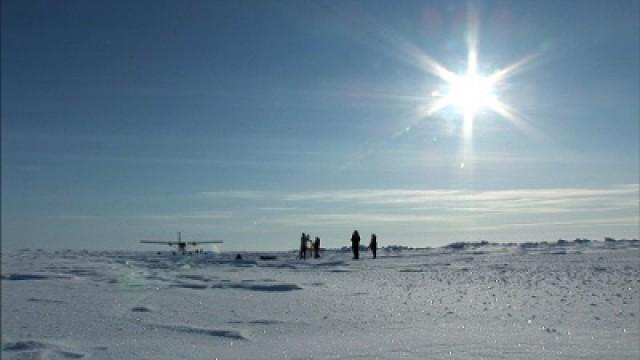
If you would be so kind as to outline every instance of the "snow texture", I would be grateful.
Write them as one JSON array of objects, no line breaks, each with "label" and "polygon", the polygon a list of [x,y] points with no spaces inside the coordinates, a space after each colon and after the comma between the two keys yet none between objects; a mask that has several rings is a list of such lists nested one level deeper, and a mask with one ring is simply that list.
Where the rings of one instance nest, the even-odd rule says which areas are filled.
[{"label": "snow texture", "polygon": [[461,245],[438,249],[380,250],[376,261],[366,253],[356,262],[347,251],[325,251],[321,259],[299,260],[294,252],[270,253],[242,253],[242,260],[235,260],[235,253],[180,256],[152,253],[21,250],[2,254],[2,359],[312,359],[640,359],[640,248],[637,242],[588,242],[584,243],[467,246]]}]

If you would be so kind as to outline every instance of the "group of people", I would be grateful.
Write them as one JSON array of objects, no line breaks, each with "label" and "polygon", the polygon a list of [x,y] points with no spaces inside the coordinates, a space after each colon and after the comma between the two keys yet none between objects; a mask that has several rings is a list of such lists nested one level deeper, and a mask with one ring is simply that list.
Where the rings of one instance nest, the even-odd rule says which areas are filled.
[{"label": "group of people", "polygon": [[[307,259],[307,253],[310,252],[309,256],[318,259],[320,256],[320,238],[316,236],[312,242],[310,235],[303,232],[300,241],[299,259]],[[353,259],[359,259],[360,247],[360,236],[358,231],[354,230],[351,237]],[[368,248],[372,253],[373,258],[376,259],[377,255],[377,237],[375,233],[372,233],[370,242]]]},{"label": "group of people", "polygon": [[[353,255],[353,259],[359,259],[360,243],[360,236],[358,231],[354,230],[351,237],[352,249]],[[370,249],[372,253],[373,258],[376,259],[377,255],[377,237],[375,233],[371,233],[371,240],[368,249]]]},{"label": "group of people", "polygon": [[303,232],[301,238],[299,258],[306,259],[307,255],[307,252],[310,252],[309,256],[318,259],[320,256],[320,238],[316,236],[313,242],[312,240],[311,242],[310,235]]}]

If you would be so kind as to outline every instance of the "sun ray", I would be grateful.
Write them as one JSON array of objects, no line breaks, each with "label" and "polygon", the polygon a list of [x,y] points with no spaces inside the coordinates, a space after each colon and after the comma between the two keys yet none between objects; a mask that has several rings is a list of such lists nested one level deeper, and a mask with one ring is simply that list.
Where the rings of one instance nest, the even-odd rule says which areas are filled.
[{"label": "sun ray", "polygon": [[502,69],[496,71],[488,77],[489,81],[493,84],[500,82],[522,70],[526,66],[533,62],[540,54],[535,53],[526,56]]},{"label": "sun ray", "polygon": [[[431,115],[446,108],[451,107],[458,110],[462,116],[462,136],[468,143],[472,137],[474,122],[478,113],[484,109],[491,110],[507,120],[528,134],[536,133],[512,108],[500,100],[494,91],[503,81],[521,71],[538,57],[537,53],[530,54],[515,62],[488,75],[480,74],[478,63],[478,22],[474,10],[469,9],[468,26],[466,37],[467,49],[467,64],[466,73],[456,74],[446,69],[430,58],[424,55],[431,63],[438,65],[437,72],[444,75],[439,77],[445,81],[445,92],[430,104],[427,115]],[[464,145],[469,149],[471,144]],[[437,70],[432,69],[432,73]]]},{"label": "sun ray", "polygon": [[392,30],[384,27],[383,28],[380,34],[395,50],[393,54],[403,60],[447,82],[456,78],[458,75],[451,71],[424,52],[418,47]]},{"label": "sun ray", "polygon": [[464,113],[463,128],[463,135],[464,139],[471,139],[472,137],[473,125],[475,115],[472,111],[468,111]]},{"label": "sun ray", "polygon": [[450,71],[440,64],[425,54],[421,53],[418,55],[418,59],[423,68],[432,74],[448,82],[455,80],[458,76],[454,73]]},{"label": "sun ray", "polygon": [[431,115],[436,112],[450,105],[452,100],[450,96],[446,96],[444,97],[440,97],[439,99],[432,103],[428,110],[426,115]]},{"label": "sun ray", "polygon": [[477,53],[475,49],[469,49],[468,57],[467,74],[468,75],[475,75],[477,71]]},{"label": "sun ray", "polygon": [[467,74],[469,75],[476,74],[477,70],[478,56],[478,45],[479,39],[478,34],[479,24],[476,11],[469,3],[469,8],[467,14],[467,31],[466,35],[467,51]]},{"label": "sun ray", "polygon": [[490,109],[500,115],[505,119],[512,123],[514,126],[529,136],[534,138],[538,140],[543,140],[543,135],[538,131],[528,124],[512,107],[505,103],[499,100],[494,98],[489,105]]},{"label": "sun ray", "polygon": [[381,34],[384,40],[389,43],[394,50],[393,55],[398,57],[429,74],[433,75],[442,81],[443,86],[432,91],[431,96],[426,95],[414,97],[401,96],[397,97],[407,101],[425,99],[424,103],[418,107],[415,115],[417,120],[409,126],[398,132],[393,138],[409,132],[415,125],[439,112],[450,108],[460,113],[462,122],[461,127],[462,136],[465,141],[466,153],[469,154],[475,122],[483,110],[489,110],[504,118],[521,130],[529,134],[536,133],[515,110],[499,99],[499,90],[504,90],[503,82],[522,71],[539,58],[539,52],[532,53],[502,68],[490,73],[483,73],[479,58],[479,32],[480,24],[477,13],[472,4],[469,4],[467,15],[467,26],[465,35],[467,64],[465,71],[457,73],[447,68],[417,46],[391,29],[383,27]]}]

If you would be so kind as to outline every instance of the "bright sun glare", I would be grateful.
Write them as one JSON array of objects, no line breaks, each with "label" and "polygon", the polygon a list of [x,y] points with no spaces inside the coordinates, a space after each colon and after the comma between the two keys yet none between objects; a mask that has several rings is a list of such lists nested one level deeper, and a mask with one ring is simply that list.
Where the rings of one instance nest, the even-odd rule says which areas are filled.
[{"label": "bright sun glare", "polygon": [[498,81],[502,80],[505,74],[504,70],[493,73],[489,76],[482,75],[477,72],[477,51],[473,48],[469,48],[467,70],[465,74],[457,74],[440,67],[436,73],[447,82],[446,92],[441,96],[439,92],[434,92],[432,95],[439,98],[432,105],[429,110],[430,114],[450,106],[458,110],[464,117],[463,128],[463,134],[465,138],[470,138],[472,133],[473,123],[478,113],[485,109],[491,110],[506,116],[508,116],[505,104],[500,101],[494,91],[494,87]]},{"label": "bright sun glare", "polygon": [[522,129],[528,128],[511,107],[500,100],[496,90],[505,79],[513,75],[525,65],[535,58],[536,54],[525,57],[518,61],[488,74],[478,73],[477,26],[477,20],[474,13],[470,10],[467,44],[467,70],[463,73],[454,73],[423,53],[419,53],[418,58],[419,62],[425,69],[445,82],[443,88],[432,92],[432,100],[428,106],[428,110],[422,114],[428,116],[441,110],[451,107],[463,115],[463,136],[469,140],[472,136],[473,123],[477,115],[484,110],[489,110],[495,112]]},{"label": "bright sun glare", "polygon": [[470,114],[474,115],[484,108],[490,107],[495,100],[495,96],[493,93],[493,88],[491,83],[488,78],[482,76],[477,74],[468,74],[455,80],[450,83],[449,92],[447,96],[450,97],[451,104],[465,114]]}]

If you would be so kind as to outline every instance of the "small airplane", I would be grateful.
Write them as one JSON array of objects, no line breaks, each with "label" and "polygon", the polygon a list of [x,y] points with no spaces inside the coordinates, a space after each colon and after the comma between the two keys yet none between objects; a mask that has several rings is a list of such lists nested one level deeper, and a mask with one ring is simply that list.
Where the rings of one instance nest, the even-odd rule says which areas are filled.
[{"label": "small airplane", "polygon": [[[151,244],[162,244],[171,246],[175,246],[178,251],[182,254],[186,254],[190,255],[193,253],[187,250],[187,246],[196,246],[200,244],[220,244],[224,242],[220,240],[206,241],[181,241],[181,232],[177,232],[177,241],[163,241],[143,240],[139,241],[142,243]],[[203,252],[203,249],[194,251],[197,253]],[[177,252],[173,252],[174,256]]]}]

